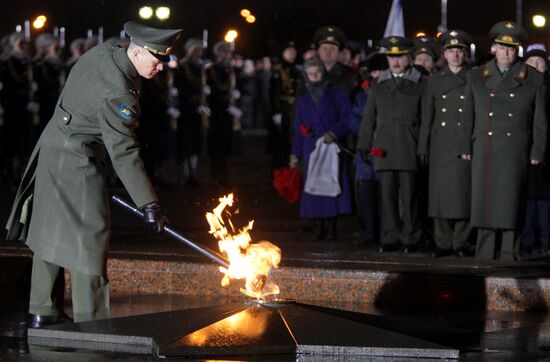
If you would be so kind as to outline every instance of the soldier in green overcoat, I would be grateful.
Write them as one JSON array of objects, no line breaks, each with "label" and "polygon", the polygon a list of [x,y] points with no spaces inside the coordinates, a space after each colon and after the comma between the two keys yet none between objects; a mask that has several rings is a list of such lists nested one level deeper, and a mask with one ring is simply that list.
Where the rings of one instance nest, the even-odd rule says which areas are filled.
[{"label": "soldier in green overcoat", "polygon": [[73,310],[74,321],[108,318],[110,314],[106,265],[110,231],[108,200],[104,174],[106,158],[110,158],[116,171],[134,202],[144,213],[145,221],[155,232],[161,232],[166,221],[158,202],[158,198],[144,169],[134,131],[140,112],[139,106],[140,76],[152,79],[163,67],[163,62],[168,56],[173,41],[180,33],[180,29],[172,30],[155,29],[133,22],[125,23],[125,31],[131,38],[130,46],[126,49],[110,44],[97,46],[82,56],[72,70],[57,103],[54,114],[46,127],[33,152],[18,192],[7,226],[9,240],[23,239],[34,253],[29,312],[32,316],[32,326],[40,326],[58,322],[58,314],[51,296],[53,284],[62,267],[71,270]]},{"label": "soldier in green overcoat", "polygon": [[526,32],[520,25],[506,20],[493,26],[490,32],[495,50],[495,59],[469,73],[458,152],[465,162],[471,160],[472,166],[472,190],[471,225],[479,228],[476,249],[476,257],[483,259],[495,259],[498,251],[496,246],[500,243],[500,259],[513,260],[516,254],[526,203],[526,184],[529,164],[537,165],[544,159],[547,139],[546,92],[543,76],[518,59],[518,48],[526,39]]},{"label": "soldier in green overcoat", "polygon": [[[371,145],[380,150],[374,161],[374,166],[380,181],[382,216],[382,236],[380,252],[396,249],[399,243],[403,244],[405,254],[414,251],[419,237],[418,215],[415,199],[417,184],[416,180],[418,167],[416,154],[421,112],[421,100],[425,85],[425,79],[413,65],[409,54],[414,44],[410,40],[402,37],[394,36],[382,39],[380,45],[386,49],[389,69],[382,72],[371,89],[361,124],[357,147],[366,162],[372,162],[370,155]],[[400,217],[400,204],[402,208],[402,217]]]},{"label": "soldier in green overcoat", "polygon": [[462,127],[461,120],[464,105],[465,91],[469,69],[466,58],[471,41],[469,35],[459,30],[451,30],[440,36],[447,64],[442,70],[428,78],[422,104],[422,120],[418,148],[419,157],[429,168],[428,216],[434,218],[434,240],[437,246],[433,253],[434,258],[454,253],[460,256],[464,256],[471,229],[469,224],[471,183],[470,164],[459,159],[456,154],[457,144],[457,136]]}]

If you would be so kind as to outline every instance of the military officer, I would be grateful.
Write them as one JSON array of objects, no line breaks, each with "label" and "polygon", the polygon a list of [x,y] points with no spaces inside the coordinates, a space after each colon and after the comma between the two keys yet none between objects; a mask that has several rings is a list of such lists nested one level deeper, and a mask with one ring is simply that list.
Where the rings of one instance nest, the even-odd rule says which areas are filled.
[{"label": "military officer", "polygon": [[441,34],[440,40],[444,49],[444,54],[447,64],[442,70],[428,78],[422,104],[422,121],[419,138],[418,151],[419,157],[423,163],[429,164],[429,179],[428,216],[434,219],[434,240],[437,246],[433,254],[434,258],[456,253],[459,257],[466,254],[467,241],[471,231],[469,223],[470,209],[470,165],[456,157],[457,133],[461,130],[461,118],[463,111],[466,85],[469,68],[466,62],[467,50],[471,44],[470,35],[460,30],[452,30]]},{"label": "military officer", "polygon": [[[378,157],[374,161],[374,167],[379,177],[380,182],[382,217],[382,236],[380,252],[396,249],[400,241],[403,245],[405,253],[414,252],[418,238],[418,219],[415,201],[417,166],[416,150],[420,120],[421,99],[425,86],[425,80],[417,69],[413,67],[410,55],[413,44],[411,40],[397,36],[391,36],[381,40],[380,45],[385,48],[389,69],[382,72],[371,89],[361,124],[357,148],[364,159],[368,162],[372,162],[369,152],[372,146],[378,149]],[[402,205],[403,214],[401,219],[398,205]]]},{"label": "military officer", "polygon": [[47,125],[32,155],[18,192],[7,226],[9,240],[23,239],[34,253],[29,310],[34,327],[58,322],[58,315],[51,297],[53,282],[62,267],[71,270],[73,317],[75,322],[110,317],[106,265],[110,231],[108,201],[104,177],[106,159],[108,155],[116,171],[136,205],[143,211],[145,221],[155,232],[161,232],[166,221],[159,204],[157,196],[145,172],[134,130],[140,114],[139,103],[140,76],[149,79],[163,69],[163,64],[171,50],[171,44],[180,33],[180,29],[168,30],[151,28],[134,22],[129,22],[123,27],[132,40],[127,50],[111,44],[100,45],[83,55],[73,68],[58,102],[53,116]]},{"label": "military officer", "polygon": [[412,54],[414,65],[419,67],[428,74],[432,74],[436,72],[436,63],[439,57],[439,49],[437,45],[434,40],[425,36],[414,39],[415,47]]},{"label": "military officer", "polygon": [[302,77],[295,64],[297,53],[295,42],[291,41],[284,45],[281,61],[273,69],[270,80],[270,87],[271,121],[268,126],[268,132],[267,151],[272,155],[272,169],[282,167],[287,164],[290,155],[291,125],[294,119],[294,112],[298,88],[303,82]]},{"label": "military officer", "polygon": [[318,55],[325,67],[330,83],[337,87],[345,90],[350,93],[355,85],[356,79],[355,75],[350,70],[350,69],[338,61],[339,57],[339,53],[346,45],[346,39],[344,34],[341,29],[333,26],[325,26],[318,29],[314,36],[314,43],[316,43]]},{"label": "military officer", "polygon": [[529,164],[537,165],[544,159],[547,137],[547,120],[545,110],[546,89],[542,75],[518,59],[518,48],[527,39],[526,31],[519,25],[508,20],[495,24],[490,31],[490,36],[493,41],[495,50],[495,58],[470,73],[466,90],[462,126],[459,143],[459,153],[462,159],[472,163],[472,190],[471,225],[479,228],[476,249],[476,258],[493,259],[497,257],[497,244],[500,243],[500,259],[513,260],[517,250],[526,199],[525,191]]}]

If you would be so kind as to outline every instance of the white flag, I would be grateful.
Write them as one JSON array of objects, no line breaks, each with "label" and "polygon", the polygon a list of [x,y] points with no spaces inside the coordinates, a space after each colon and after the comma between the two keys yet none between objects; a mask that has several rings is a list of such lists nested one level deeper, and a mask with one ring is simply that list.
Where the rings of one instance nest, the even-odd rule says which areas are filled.
[{"label": "white flag", "polygon": [[393,0],[392,6],[390,12],[384,34],[384,37],[393,36],[405,36],[404,23],[402,0]]}]

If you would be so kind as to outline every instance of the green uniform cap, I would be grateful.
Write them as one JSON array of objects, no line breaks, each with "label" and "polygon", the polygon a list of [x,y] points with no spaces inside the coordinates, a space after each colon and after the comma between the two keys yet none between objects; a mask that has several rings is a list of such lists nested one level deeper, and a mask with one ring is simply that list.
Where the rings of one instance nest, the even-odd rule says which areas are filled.
[{"label": "green uniform cap", "polygon": [[386,49],[385,52],[386,55],[395,56],[407,54],[411,51],[415,44],[409,39],[404,37],[398,36],[392,36],[381,39],[380,46]]},{"label": "green uniform cap", "polygon": [[132,42],[141,47],[147,50],[157,58],[163,61],[168,61],[170,55],[172,51],[173,42],[181,35],[182,29],[164,29],[154,28],[131,21],[124,24],[124,30],[130,37]]},{"label": "green uniform cap", "polygon": [[413,57],[421,53],[425,53],[431,56],[435,60],[437,60],[439,50],[437,45],[434,40],[428,37],[419,37],[414,40],[414,44],[415,46],[413,52]]},{"label": "green uniform cap", "polygon": [[496,43],[512,46],[519,46],[527,40],[527,34],[524,28],[516,23],[509,21],[503,21],[496,24],[491,28],[490,33],[490,38]]},{"label": "green uniform cap", "polygon": [[326,26],[318,29],[315,33],[314,38],[314,42],[318,48],[321,44],[325,43],[337,45],[340,49],[344,48],[346,44],[346,39],[344,34],[342,30],[336,27],[332,26]]},{"label": "green uniform cap", "polygon": [[472,42],[472,40],[469,34],[461,30],[451,30],[444,33],[439,37],[439,41],[445,49],[452,48],[468,48]]}]

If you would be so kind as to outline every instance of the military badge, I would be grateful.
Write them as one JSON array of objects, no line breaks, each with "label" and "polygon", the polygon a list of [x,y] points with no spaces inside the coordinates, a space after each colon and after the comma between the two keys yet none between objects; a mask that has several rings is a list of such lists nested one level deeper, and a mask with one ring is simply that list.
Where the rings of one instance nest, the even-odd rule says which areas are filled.
[{"label": "military badge", "polygon": [[135,113],[132,110],[126,103],[124,103],[120,106],[119,111],[119,113],[121,117],[125,120],[130,121],[134,121],[136,117]]}]

